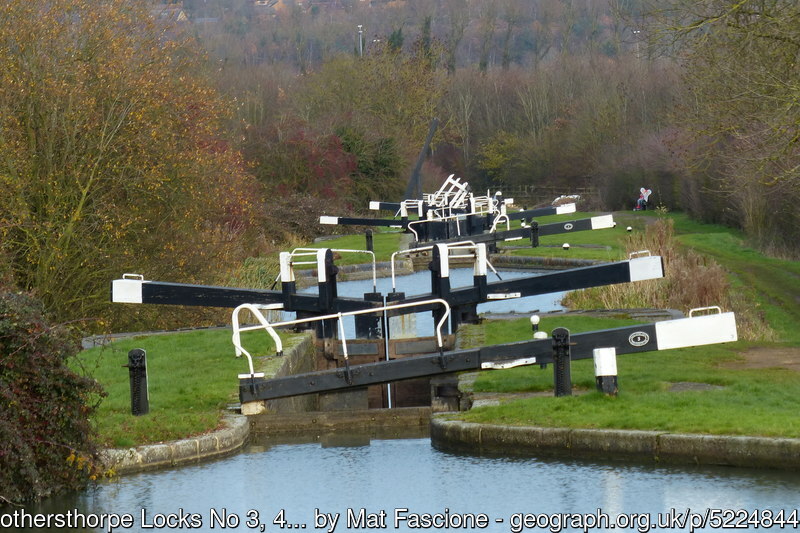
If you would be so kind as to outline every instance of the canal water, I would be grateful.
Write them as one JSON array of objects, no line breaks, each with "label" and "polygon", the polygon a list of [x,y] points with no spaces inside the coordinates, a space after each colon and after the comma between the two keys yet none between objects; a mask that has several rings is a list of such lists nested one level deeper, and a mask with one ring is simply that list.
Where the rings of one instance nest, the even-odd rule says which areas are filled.
[{"label": "canal water", "polygon": [[[560,302],[565,292],[555,292],[547,294],[515,299],[492,301],[478,305],[478,312],[504,313],[513,312],[552,311],[562,309]],[[395,289],[409,296],[431,293],[431,273],[426,270],[407,275],[395,277]],[[339,282],[337,287],[340,296],[359,297],[368,292],[373,292],[373,283],[371,279]],[[501,270],[496,274],[490,271],[487,275],[488,284],[501,280],[508,280],[541,275],[546,271],[528,270]],[[469,268],[455,268],[450,270],[450,283],[452,289],[473,285],[473,270]],[[385,295],[393,291],[391,277],[377,278],[377,291]],[[316,286],[308,290],[316,293]]]},{"label": "canal water", "polygon": [[198,531],[477,531],[505,532],[524,531],[600,531],[711,530],[714,524],[767,525],[767,517],[780,517],[791,530],[797,518],[800,475],[782,472],[710,467],[673,467],[606,462],[487,457],[451,454],[433,449],[427,437],[384,440],[350,434],[347,439],[323,437],[318,442],[282,443],[271,440],[255,441],[242,453],[219,461],[176,469],[128,476],[112,482],[104,482],[86,492],[51,500],[26,512],[53,516],[71,511],[97,517],[128,517],[133,525],[115,531],[179,530],[167,526],[171,524]]},{"label": "canal water", "polygon": [[[521,298],[490,301],[477,306],[477,313],[519,313],[522,318],[534,312],[543,313],[564,310],[561,301],[565,293],[561,291]],[[377,291],[386,296],[394,290],[405,293],[406,297],[431,293],[431,276],[429,271],[421,271],[413,274],[396,277],[394,288],[390,277],[378,278],[376,282]],[[375,292],[372,278],[363,280],[344,281],[337,284],[337,291],[340,296],[358,298],[369,292]],[[434,335],[434,325],[430,311],[414,315],[411,334],[422,337]],[[496,274],[490,271],[487,276],[488,284],[500,280],[508,280],[541,275],[546,271],[526,270],[502,270]],[[473,270],[469,268],[455,268],[450,271],[451,289],[473,286]],[[345,334],[351,339],[354,335],[354,318],[344,317]],[[311,294],[317,294],[317,286],[312,286],[300,292]],[[281,319],[290,320],[294,318],[293,313],[285,313]]]},{"label": "canal water", "polygon": [[[103,519],[101,527],[21,527],[20,531],[316,531],[480,531],[501,532],[542,531],[703,531],[726,526],[744,529],[773,525],[794,529],[800,522],[800,473],[715,467],[683,467],[592,461],[489,457],[452,454],[434,449],[425,434],[414,433],[391,439],[362,434],[314,435],[298,440],[261,439],[252,441],[242,453],[215,462],[134,475],[100,483],[89,490],[56,498],[22,509],[0,508],[0,530],[15,530],[14,513],[51,521],[83,520],[92,525]],[[562,293],[481,305],[478,312],[521,313],[559,310]],[[411,295],[430,292],[428,272],[402,277],[397,288]],[[340,293],[354,296],[373,291],[371,280],[340,283]],[[471,284],[471,269],[457,269],[453,275],[453,287]],[[391,279],[379,279],[378,292],[391,292]],[[532,275],[528,272],[500,272],[504,279]]]}]

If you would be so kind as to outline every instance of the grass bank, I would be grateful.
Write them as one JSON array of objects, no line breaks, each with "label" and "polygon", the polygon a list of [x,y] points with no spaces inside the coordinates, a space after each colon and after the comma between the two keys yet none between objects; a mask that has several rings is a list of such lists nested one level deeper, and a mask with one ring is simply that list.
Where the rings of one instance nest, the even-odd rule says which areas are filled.
[{"label": "grass bank", "polygon": [[[237,375],[249,371],[246,358],[236,358],[231,340],[231,331],[227,329],[209,329],[167,334],[152,335],[118,340],[107,345],[82,351],[73,362],[101,383],[107,394],[101,403],[94,420],[102,445],[121,448],[188,437],[204,433],[219,427],[222,414],[229,404],[238,402],[238,384]],[[122,367],[127,361],[128,351],[140,347],[147,352],[147,363],[150,413],[142,416],[131,416],[130,391],[128,369]],[[274,345],[262,331],[243,335],[244,346],[250,353],[264,356],[254,359],[259,370],[267,372],[275,370],[283,359],[274,356]],[[284,342],[290,346],[296,341],[296,336],[287,336]]]},{"label": "grass bank", "polygon": [[[574,361],[571,367],[574,397],[558,398],[552,397],[553,377],[552,365],[544,369],[533,366],[481,373],[474,385],[476,392],[528,393],[543,392],[542,396],[516,399],[496,406],[480,407],[459,415],[459,419],[472,422],[559,427],[657,430],[692,433],[800,437],[800,418],[796,411],[796,399],[800,393],[800,373],[781,368],[753,369],[743,365],[742,351],[753,345],[738,341],[730,344],[635,354],[620,355],[617,360],[620,394],[616,398],[604,396],[595,390],[594,369],[592,360]],[[488,321],[483,325],[486,344],[530,339],[530,325],[527,319],[512,321]],[[574,333],[637,323],[631,320],[588,319],[580,316],[543,318],[540,328],[549,331],[556,327],[566,327]]]},{"label": "grass bank", "polygon": [[[747,364],[746,352],[757,348],[762,355],[774,352],[797,358],[796,348],[800,345],[800,330],[796,326],[800,317],[800,263],[767,257],[748,246],[739,232],[725,227],[698,223],[681,214],[650,213],[617,214],[618,227],[633,226],[634,235],[662,216],[673,221],[677,244],[715,262],[726,272],[733,301],[767,325],[762,340],[624,356],[618,358],[620,394],[617,398],[605,397],[595,391],[592,361],[575,361],[572,367],[573,383],[583,393],[569,398],[555,398],[549,395],[514,400],[497,406],[479,408],[460,416],[466,421],[566,427],[658,430],[695,433],[800,437],[800,419],[794,407],[800,390],[800,373],[783,367],[777,361],[774,367]],[[552,370],[528,367],[481,374],[475,382],[475,390],[485,392],[531,392],[552,390]],[[486,339],[486,344],[526,339],[531,335],[527,319],[513,322],[491,321],[481,326],[485,331],[471,336]],[[541,323],[545,331],[561,326],[576,332],[600,329],[597,322],[567,316]],[[619,236],[610,232],[592,232],[597,242],[618,243]]]},{"label": "grass bank", "polygon": [[[656,429],[705,433],[798,436],[798,417],[791,408],[799,392],[798,373],[779,369],[752,369],[742,366],[743,352],[756,346],[767,349],[800,346],[800,263],[768,258],[747,247],[738,231],[718,226],[699,224],[681,214],[647,212],[615,214],[618,225],[612,229],[543,237],[539,249],[507,247],[504,253],[614,261],[624,258],[628,242],[660,216],[673,219],[677,242],[719,262],[728,273],[734,291],[772,326],[777,342],[743,343],[619,357],[620,397],[607,398],[595,393],[591,361],[574,362],[573,374],[576,387],[587,393],[571,398],[532,397],[463,414],[468,420],[557,426]],[[169,440],[206,432],[218,426],[222,409],[237,400],[237,374],[246,370],[246,360],[234,358],[229,330],[205,330],[116,341],[112,345],[83,352],[78,359],[83,367],[100,381],[108,393],[95,419],[104,445],[120,447]],[[531,367],[482,373],[475,385],[481,391],[514,392],[547,391],[552,388],[552,371]],[[127,363],[127,352],[134,348],[144,348],[148,354],[151,414],[143,417],[130,416],[128,371],[120,365]],[[524,320],[489,322],[475,337],[485,346],[529,338],[530,324]],[[576,332],[612,328],[631,323],[623,318],[563,317],[543,320],[543,331],[562,326]],[[398,248],[403,234],[395,232],[374,232],[377,261],[387,261]],[[365,249],[363,233],[315,243],[315,247]],[[268,286],[274,281],[274,273],[255,260],[252,272]],[[254,353],[273,353],[265,335],[252,335]],[[713,386],[706,390],[671,391],[675,383],[698,382]],[[591,215],[582,213],[538,219],[540,223],[571,220]],[[281,361],[267,356],[257,363],[267,370]],[[344,256],[336,264],[363,262],[362,255]],[[567,241],[572,247],[566,252],[560,246]],[[242,286],[261,286],[251,279]]]}]

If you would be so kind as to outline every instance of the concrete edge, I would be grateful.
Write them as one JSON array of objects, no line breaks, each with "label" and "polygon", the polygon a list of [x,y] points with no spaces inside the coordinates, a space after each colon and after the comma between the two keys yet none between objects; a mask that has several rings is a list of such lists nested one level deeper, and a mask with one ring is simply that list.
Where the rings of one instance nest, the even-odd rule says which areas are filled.
[{"label": "concrete edge", "polygon": [[431,418],[430,436],[432,445],[439,450],[483,454],[497,454],[521,456],[562,456],[622,460],[637,460],[648,462],[678,464],[719,465],[741,467],[800,470],[800,439],[739,436],[725,436],[694,434],[682,434],[653,431],[582,429],[513,426],[471,423],[448,419],[440,414]]},{"label": "concrete edge", "polygon": [[249,437],[250,424],[244,415],[230,413],[223,416],[224,428],[195,437],[156,444],[139,446],[127,449],[105,449],[99,455],[105,470],[114,475],[123,475],[205,461],[231,455],[244,446]]}]

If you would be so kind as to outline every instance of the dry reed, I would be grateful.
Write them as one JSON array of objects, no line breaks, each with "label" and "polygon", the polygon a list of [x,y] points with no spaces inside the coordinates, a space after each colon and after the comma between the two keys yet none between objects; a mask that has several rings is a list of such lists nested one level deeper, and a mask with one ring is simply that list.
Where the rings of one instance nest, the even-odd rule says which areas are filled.
[{"label": "dry reed", "polygon": [[647,227],[645,232],[631,235],[627,248],[628,252],[648,250],[654,255],[660,255],[664,262],[665,277],[661,279],[606,286],[571,292],[564,299],[564,305],[576,309],[590,309],[594,308],[617,309],[646,308],[677,309],[685,313],[692,309],[718,305],[723,311],[734,310],[737,314],[737,322],[740,338],[752,340],[772,340],[775,334],[738,291],[732,291],[727,273],[717,262],[694,251],[680,248],[675,239],[672,219],[658,219]]}]

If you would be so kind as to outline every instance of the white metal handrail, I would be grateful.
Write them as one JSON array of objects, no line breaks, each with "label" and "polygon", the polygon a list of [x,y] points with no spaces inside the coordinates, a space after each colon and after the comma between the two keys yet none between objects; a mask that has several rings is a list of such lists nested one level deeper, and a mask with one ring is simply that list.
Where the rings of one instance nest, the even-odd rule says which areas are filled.
[{"label": "white metal handrail", "polygon": [[494,221],[490,230],[491,234],[492,233],[496,232],[496,229],[498,224],[501,220],[505,219],[507,231],[510,230],[510,221],[509,217],[505,214],[501,214],[496,217]]},{"label": "white metal handrail", "polygon": [[376,256],[374,252],[367,250],[341,249],[332,249],[332,252],[341,253],[363,253],[370,254],[372,259],[372,270],[373,292],[377,292],[377,277]]},{"label": "white metal handrail", "polygon": [[637,251],[631,252],[629,254],[629,259],[633,259],[639,257],[649,257],[653,256],[650,250],[641,250]]},{"label": "white metal handrail", "polygon": [[689,317],[693,317],[695,312],[701,312],[716,311],[716,314],[721,314],[722,312],[721,307],[719,306],[708,306],[706,307],[694,308],[689,311]]},{"label": "white metal handrail", "polygon": [[[373,292],[377,291],[376,257],[374,252],[367,250],[339,249],[331,249],[332,252],[341,253],[364,253],[372,255],[372,270]],[[301,247],[293,249],[290,253],[290,258],[308,256],[316,256],[322,248],[305,248]],[[317,265],[318,261],[291,261],[291,265]],[[281,276],[280,273],[275,281],[279,281]]]},{"label": "white metal handrail", "polygon": [[[391,310],[435,304],[440,304],[445,308],[445,312],[436,326],[436,332],[438,348],[442,351],[444,346],[441,328],[447,321],[450,315],[450,305],[446,300],[436,298],[423,301],[389,305],[359,310],[280,322],[270,323],[261,311],[265,309],[273,309],[277,307],[254,304],[241,304],[232,311],[232,341],[234,345],[236,357],[247,356],[250,373],[239,377],[256,377],[261,375],[255,373],[251,354],[243,348],[241,341],[241,333],[254,330],[265,329],[276,344],[276,352],[280,355],[283,351],[282,342],[274,328],[331,319],[338,319],[344,359],[348,360],[347,348],[342,318],[346,316],[352,316],[364,314],[371,314]],[[243,310],[248,310],[258,321],[260,325],[240,326],[239,313]]]},{"label": "white metal handrail", "polygon": [[[396,291],[396,282],[395,259],[397,255],[409,255],[413,253],[417,253],[432,250],[434,246],[432,245],[404,250],[403,250],[392,253],[390,260],[390,265],[392,285],[392,291]],[[450,243],[446,244],[448,250],[452,248],[459,249],[477,249],[477,244],[473,241],[460,241],[458,242]],[[485,261],[487,266],[491,269],[493,273],[500,277],[499,274],[487,258]]]},{"label": "white metal handrail", "polygon": [[[279,309],[283,308],[283,304],[262,305],[258,304],[242,304],[234,309],[232,317],[233,335],[233,342],[236,352],[236,357],[241,357],[242,354],[246,355],[250,371],[249,377],[263,376],[263,373],[256,374],[254,371],[252,355],[241,347],[240,333],[243,329],[239,326],[239,313],[245,309],[249,310],[254,317],[261,323],[261,327],[266,328],[276,345],[278,354],[282,354],[282,342],[274,329],[269,328],[269,323],[261,311],[269,309]],[[256,329],[255,326],[250,326],[243,330]]]},{"label": "white metal handrail", "polygon": [[[437,216],[436,218],[426,219],[417,220],[409,222],[407,226],[408,230],[414,234],[415,241],[419,241],[419,235],[412,226],[418,224],[433,222],[439,222],[451,219],[456,219],[457,221],[465,218],[466,215],[462,213],[463,214],[459,214],[444,216]],[[431,215],[436,213],[433,210],[428,212],[430,216]],[[459,231],[460,235],[460,226],[457,226]]]}]

